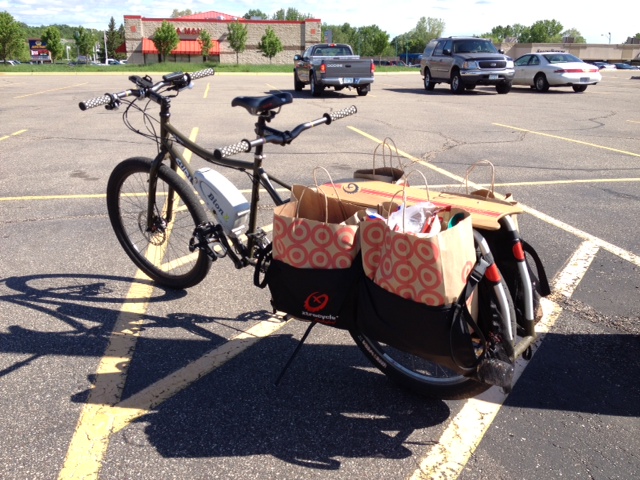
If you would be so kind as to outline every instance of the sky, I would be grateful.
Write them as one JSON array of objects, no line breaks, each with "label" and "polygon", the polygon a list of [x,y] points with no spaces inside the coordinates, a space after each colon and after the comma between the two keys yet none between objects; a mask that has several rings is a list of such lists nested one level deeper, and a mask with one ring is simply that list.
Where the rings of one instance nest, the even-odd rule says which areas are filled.
[{"label": "sky", "polygon": [[197,12],[216,11],[241,17],[251,9],[258,9],[269,15],[281,9],[294,8],[303,14],[309,14],[327,24],[338,25],[348,23],[353,27],[375,25],[389,34],[391,39],[413,29],[421,17],[440,19],[445,23],[444,35],[477,35],[490,32],[493,27],[517,24],[529,26],[540,20],[557,20],[565,29],[576,28],[589,43],[624,43],[628,37],[640,32],[635,2],[627,0],[609,0],[597,9],[585,3],[580,4],[572,1],[542,0],[527,3],[509,0],[304,0],[275,2],[268,0],[211,1],[191,0],[172,1],[158,0],[0,0],[0,12],[8,12],[18,21],[34,26],[60,24],[105,30],[112,16],[117,26],[124,23],[124,15],[139,15],[149,18],[168,18],[175,8]]}]

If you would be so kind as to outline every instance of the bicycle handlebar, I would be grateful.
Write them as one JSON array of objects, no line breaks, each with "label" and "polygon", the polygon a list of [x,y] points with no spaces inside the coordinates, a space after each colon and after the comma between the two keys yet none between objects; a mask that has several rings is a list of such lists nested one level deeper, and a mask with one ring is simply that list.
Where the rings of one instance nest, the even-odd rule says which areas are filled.
[{"label": "bicycle handlebar", "polygon": [[250,152],[253,147],[269,143],[283,145],[289,144],[304,131],[310,128],[323,124],[330,124],[335,121],[357,113],[357,108],[353,105],[344,109],[324,114],[321,118],[298,125],[291,131],[286,131],[282,132],[268,127],[266,129],[270,134],[258,139],[251,141],[244,139],[238,143],[215,149],[213,153],[214,159],[221,160],[236,154]]},{"label": "bicycle handlebar", "polygon": [[183,89],[191,86],[191,81],[215,74],[214,69],[208,68],[190,74],[181,72],[177,72],[169,74],[163,76],[163,80],[154,84],[149,76],[141,77],[134,75],[130,76],[129,80],[136,84],[139,88],[111,94],[109,93],[79,103],[79,108],[83,111],[103,105],[110,109],[114,109],[118,107],[121,99],[130,96],[135,96],[138,98],[150,98],[158,102],[160,98],[158,91],[163,88],[168,87],[169,90],[175,90],[180,91]]}]

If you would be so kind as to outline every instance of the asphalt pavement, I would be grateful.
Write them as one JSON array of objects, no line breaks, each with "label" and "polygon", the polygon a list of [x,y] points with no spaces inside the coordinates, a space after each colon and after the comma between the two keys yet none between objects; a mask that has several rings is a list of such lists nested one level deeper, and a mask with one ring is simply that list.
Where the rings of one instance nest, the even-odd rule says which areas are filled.
[{"label": "asphalt pavement", "polygon": [[[640,80],[625,72],[604,72],[603,81],[580,95],[565,87],[542,94],[521,86],[502,96],[487,86],[454,96],[444,84],[426,93],[419,72],[377,75],[372,91],[364,98],[349,89],[312,98],[308,90],[294,93],[292,75],[218,75],[202,79],[174,100],[172,122],[211,149],[252,137],[253,120],[243,109],[231,107],[233,97],[287,91],[295,96],[272,123],[284,129],[355,104],[358,114],[308,131],[288,146],[266,148],[265,169],[290,183],[313,184],[313,168],[323,166],[336,178],[348,178],[356,168],[370,168],[375,145],[389,136],[409,163],[426,175],[431,189],[465,191],[459,182],[471,164],[488,159],[495,165],[495,190],[510,193],[526,208],[518,220],[522,236],[539,251],[553,286],[532,360],[518,362],[518,380],[509,396],[494,388],[477,398],[455,401],[427,399],[397,387],[369,363],[346,332],[317,325],[279,385],[273,384],[308,325],[298,321],[285,322],[271,315],[268,292],[253,287],[250,269],[236,270],[228,259],[217,260],[204,282],[183,292],[154,287],[128,260],[111,230],[104,195],[110,172],[124,158],[155,155],[155,144],[125,128],[121,113],[98,108],[81,113],[78,102],[131,87],[125,75],[0,75],[0,450],[0,477],[15,479],[87,478],[114,479],[311,478],[334,479],[516,479],[566,478],[629,479],[640,477],[640,301],[640,244],[636,219],[640,214],[640,113],[637,109]],[[243,190],[250,184],[242,172],[223,172]],[[473,182],[491,184],[488,173],[475,170]],[[265,224],[270,222],[271,206],[267,201],[260,211]],[[134,128],[146,128],[138,114]],[[206,166],[194,156],[193,165]]]}]

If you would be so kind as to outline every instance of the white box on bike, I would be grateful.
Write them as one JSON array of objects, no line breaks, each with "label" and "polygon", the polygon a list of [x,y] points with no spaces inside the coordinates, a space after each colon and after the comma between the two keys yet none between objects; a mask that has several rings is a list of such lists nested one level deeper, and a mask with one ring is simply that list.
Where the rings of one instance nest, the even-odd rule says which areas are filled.
[{"label": "white box on bike", "polygon": [[196,180],[195,185],[198,191],[216,217],[216,219],[221,225],[226,233],[238,236],[246,231],[250,209],[250,204],[244,196],[225,176],[218,172],[209,168],[201,168],[195,172],[195,176]]}]

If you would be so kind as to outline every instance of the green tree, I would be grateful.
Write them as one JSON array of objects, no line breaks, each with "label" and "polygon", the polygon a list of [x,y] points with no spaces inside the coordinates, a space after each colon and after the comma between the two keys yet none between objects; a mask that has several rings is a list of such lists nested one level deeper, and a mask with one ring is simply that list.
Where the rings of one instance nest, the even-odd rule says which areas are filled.
[{"label": "green tree", "polygon": [[267,20],[268,19],[268,15],[258,9],[252,9],[243,15],[243,18],[249,20],[253,18],[258,18],[263,20]]},{"label": "green tree", "polygon": [[576,43],[583,43],[581,44],[587,43],[586,40],[577,29],[573,28],[565,30],[561,33],[561,37],[564,39],[566,37],[572,37],[575,44]]},{"label": "green tree", "polygon": [[95,46],[96,40],[96,35],[92,31],[88,30],[83,27],[78,27],[77,31],[74,34],[74,39],[76,43],[77,49],[79,54],[85,56],[86,63],[90,62],[89,61],[89,56],[92,52]]},{"label": "green tree", "polygon": [[178,18],[191,15],[195,13],[193,12],[189,9],[182,10],[174,9],[170,17],[171,18]]},{"label": "green tree", "polygon": [[[125,44],[126,41],[125,36],[125,31],[124,26],[122,23],[119,28],[117,33],[119,40],[119,46]],[[117,54],[115,58],[122,59],[126,58],[126,54]]]},{"label": "green tree", "polygon": [[355,46],[357,43],[357,28],[351,27],[349,23],[346,23],[342,25],[332,25],[322,24],[321,29],[321,35],[324,42],[326,32],[331,30],[332,36],[331,42],[335,43],[343,43],[348,44],[355,48]]},{"label": "green tree", "polygon": [[116,58],[116,50],[122,45],[123,41],[120,36],[120,33],[116,29],[115,19],[111,16],[106,35],[106,40],[107,58]]},{"label": "green tree", "polygon": [[407,32],[394,38],[391,43],[394,45],[398,55],[400,56],[404,53],[422,53],[428,42],[433,39],[441,37],[445,28],[445,24],[443,20],[430,17],[421,17],[418,21],[415,28]]},{"label": "green tree", "polygon": [[494,44],[500,44],[504,42],[508,39],[517,38],[517,34],[512,26],[508,25],[504,27],[500,25],[492,28],[491,32],[480,35],[481,38],[486,38],[491,39]]},{"label": "green tree", "polygon": [[369,44],[371,48],[373,56],[382,56],[389,44],[389,35],[385,32],[381,30],[376,26],[372,26],[372,27],[369,39]]},{"label": "green tree", "polygon": [[271,20],[287,21],[302,21],[311,18],[313,18],[311,14],[301,14],[297,9],[289,7],[286,11],[284,9],[280,9],[273,14]]},{"label": "green tree", "polygon": [[180,40],[175,28],[167,21],[163,21],[161,27],[157,29],[152,40],[160,55],[162,62],[166,61],[167,55],[178,46]]},{"label": "green tree", "polygon": [[15,21],[12,15],[5,11],[6,12],[0,12],[0,59],[5,61],[11,57],[16,56],[21,53],[21,49],[25,41],[25,32],[19,23]]},{"label": "green tree", "polygon": [[563,27],[560,23],[555,20],[544,20],[535,22],[530,28],[530,37],[527,43],[553,43],[561,41],[561,34]]},{"label": "green tree", "polygon": [[421,17],[417,23],[415,28],[410,32],[411,45],[412,49],[417,53],[424,51],[424,49],[429,41],[442,36],[445,25],[444,20],[428,17],[429,18]]},{"label": "green tree", "polygon": [[247,26],[243,24],[238,21],[228,23],[228,34],[227,39],[229,42],[230,46],[236,53],[236,64],[240,63],[239,62],[239,53],[244,52],[246,48],[246,44],[248,36],[248,30]]},{"label": "green tree", "polygon": [[44,32],[41,37],[42,42],[45,44],[47,49],[50,53],[52,63],[55,64],[55,60],[63,56],[64,47],[61,40],[61,34],[58,28],[54,26],[49,26]]},{"label": "green tree", "polygon": [[387,33],[382,31],[377,25],[372,25],[358,28],[356,33],[358,54],[362,56],[380,56],[388,45],[389,37]]},{"label": "green tree", "polygon": [[258,51],[262,52],[263,56],[269,57],[270,63],[272,62],[272,58],[284,49],[281,41],[273,29],[269,26],[258,44]]},{"label": "green tree", "polygon": [[201,48],[201,52],[203,56],[203,61],[207,61],[209,53],[213,45],[212,41],[211,36],[208,31],[202,30],[197,40],[200,44]]}]

